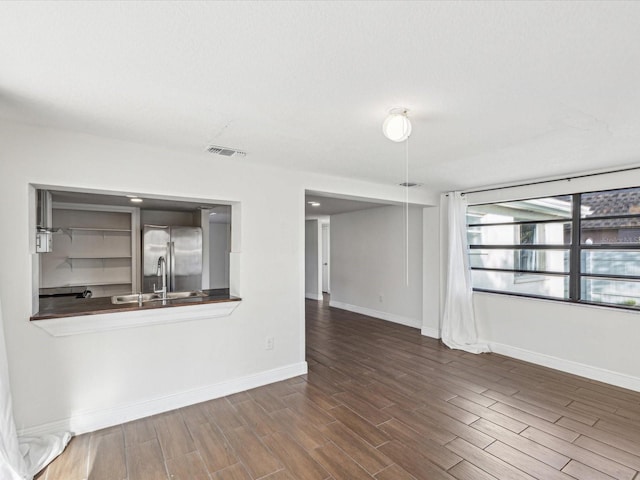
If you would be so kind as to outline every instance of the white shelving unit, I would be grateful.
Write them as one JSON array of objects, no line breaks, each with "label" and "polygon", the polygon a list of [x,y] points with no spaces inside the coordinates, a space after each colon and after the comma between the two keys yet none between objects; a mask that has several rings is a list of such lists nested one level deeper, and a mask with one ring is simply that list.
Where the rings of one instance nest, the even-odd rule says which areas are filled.
[{"label": "white shelving unit", "polygon": [[76,287],[90,287],[94,297],[108,296],[138,291],[139,225],[139,209],[127,207],[106,207],[101,205],[53,204],[53,223],[56,232],[53,236],[53,251],[40,255],[40,288]]}]

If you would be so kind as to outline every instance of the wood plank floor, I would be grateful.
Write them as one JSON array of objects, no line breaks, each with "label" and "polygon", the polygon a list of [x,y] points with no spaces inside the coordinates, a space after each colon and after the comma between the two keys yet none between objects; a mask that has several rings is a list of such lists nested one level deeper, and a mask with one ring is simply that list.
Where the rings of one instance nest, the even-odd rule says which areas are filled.
[{"label": "wood plank floor", "polygon": [[366,479],[389,480],[590,479],[640,479],[640,394],[494,354],[472,355],[444,348],[438,341],[421,336],[418,330],[331,308],[321,302],[307,301],[307,375],[74,438],[65,452],[39,475],[40,480],[217,480]]}]

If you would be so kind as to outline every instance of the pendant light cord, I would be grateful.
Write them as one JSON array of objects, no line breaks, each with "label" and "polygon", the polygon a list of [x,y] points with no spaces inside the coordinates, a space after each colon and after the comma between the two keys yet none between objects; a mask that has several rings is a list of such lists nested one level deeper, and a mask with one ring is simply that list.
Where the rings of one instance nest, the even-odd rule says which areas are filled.
[{"label": "pendant light cord", "polygon": [[409,286],[409,137],[405,141],[405,203],[404,207],[405,235],[405,280],[406,286]]}]

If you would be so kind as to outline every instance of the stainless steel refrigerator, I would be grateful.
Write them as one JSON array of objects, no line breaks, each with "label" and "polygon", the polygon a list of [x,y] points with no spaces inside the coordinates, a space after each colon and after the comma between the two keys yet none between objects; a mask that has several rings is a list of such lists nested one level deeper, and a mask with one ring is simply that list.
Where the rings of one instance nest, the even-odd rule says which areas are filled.
[{"label": "stainless steel refrigerator", "polygon": [[167,291],[185,291],[200,290],[202,286],[202,231],[200,227],[186,227],[150,225],[144,225],[142,238],[143,258],[143,292],[152,292],[162,287],[162,279],[158,274],[158,266],[160,257],[165,257],[167,277],[166,281]]}]

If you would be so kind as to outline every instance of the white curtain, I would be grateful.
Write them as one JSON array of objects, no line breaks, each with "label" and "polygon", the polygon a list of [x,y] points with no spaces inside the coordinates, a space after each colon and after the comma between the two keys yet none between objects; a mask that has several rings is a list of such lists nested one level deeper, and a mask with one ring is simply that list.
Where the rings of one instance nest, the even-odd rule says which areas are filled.
[{"label": "white curtain", "polygon": [[0,480],[31,480],[33,476],[63,451],[70,438],[70,434],[65,432],[60,434],[50,435],[40,438],[18,438],[12,410],[12,406],[6,350],[6,344],[4,338],[4,328],[2,318],[2,310],[0,304]]},{"label": "white curtain", "polygon": [[448,249],[447,282],[444,311],[442,322],[442,341],[452,349],[458,349],[473,353],[481,353],[490,351],[487,345],[477,343],[477,331],[473,307],[471,278],[467,252],[468,252],[466,225],[466,215],[467,203],[465,197],[459,192],[449,192],[448,197]]}]

